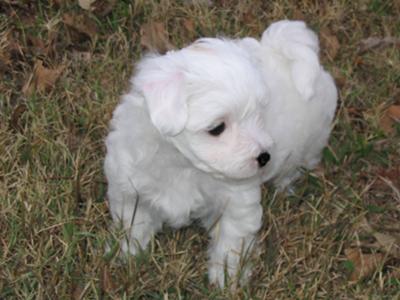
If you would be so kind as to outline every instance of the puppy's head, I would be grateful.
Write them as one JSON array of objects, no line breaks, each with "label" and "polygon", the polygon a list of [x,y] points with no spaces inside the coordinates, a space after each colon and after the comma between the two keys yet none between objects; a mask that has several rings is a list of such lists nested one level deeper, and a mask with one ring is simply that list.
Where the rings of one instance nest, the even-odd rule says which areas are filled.
[{"label": "puppy's head", "polygon": [[270,157],[268,151],[273,142],[264,128],[263,112],[268,101],[268,90],[259,69],[246,50],[238,42],[215,39],[202,39],[187,48],[160,56],[147,57],[139,64],[137,76],[133,80],[134,88],[143,94],[151,120],[160,133],[178,148],[178,150],[198,168],[219,177],[240,179],[249,178],[256,175],[267,164]]}]

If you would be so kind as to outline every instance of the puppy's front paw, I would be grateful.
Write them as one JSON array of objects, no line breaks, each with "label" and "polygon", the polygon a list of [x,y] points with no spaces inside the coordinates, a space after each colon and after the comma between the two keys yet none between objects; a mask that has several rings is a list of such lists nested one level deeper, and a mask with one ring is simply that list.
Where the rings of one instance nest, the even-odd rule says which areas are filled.
[{"label": "puppy's front paw", "polygon": [[133,240],[123,239],[120,243],[121,255],[130,255],[128,254],[135,256],[140,250],[140,246],[137,241]]},{"label": "puppy's front paw", "polygon": [[[208,270],[209,283],[218,285],[221,289],[228,285],[233,290],[237,288],[238,284],[243,285],[247,284],[249,278],[251,274],[251,269],[249,265],[241,267],[237,264],[230,265],[225,263],[222,261],[220,262],[210,262]],[[228,257],[226,261],[230,260]]]},{"label": "puppy's front paw", "polygon": [[211,284],[215,284],[222,288],[225,286],[225,268],[223,263],[219,264],[220,263],[210,263],[208,270],[208,275],[209,281]]},{"label": "puppy's front paw", "polygon": [[136,243],[131,242],[126,239],[122,239],[124,240],[116,241],[117,240],[107,242],[104,247],[104,254],[109,257],[115,257],[115,256],[121,259],[126,259],[130,256],[136,256],[142,250],[138,244]]}]

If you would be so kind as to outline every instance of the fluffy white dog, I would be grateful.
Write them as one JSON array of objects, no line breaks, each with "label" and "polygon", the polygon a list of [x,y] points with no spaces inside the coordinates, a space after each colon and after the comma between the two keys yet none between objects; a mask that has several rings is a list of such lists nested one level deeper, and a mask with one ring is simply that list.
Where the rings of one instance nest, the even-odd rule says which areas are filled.
[{"label": "fluffy white dog", "polygon": [[[132,87],[115,110],[106,144],[105,172],[108,180],[108,195],[111,213],[115,222],[121,222],[127,235],[121,242],[122,251],[136,255],[138,248],[145,248],[151,238],[165,223],[176,228],[186,225],[194,218],[200,219],[211,235],[208,276],[211,282],[224,286],[225,269],[230,277],[237,278],[241,258],[253,248],[255,236],[262,223],[262,213],[260,185],[269,180],[282,189],[299,176],[299,168],[311,169],[319,162],[321,151],[328,141],[337,101],[337,93],[333,79],[320,65],[318,56],[319,48],[317,36],[301,21],[281,21],[272,24],[263,34],[260,41],[250,38],[234,40],[211,38],[200,39],[188,47],[162,55],[151,55],[142,59],[132,80]],[[245,269],[241,276],[247,278],[250,271]]]}]

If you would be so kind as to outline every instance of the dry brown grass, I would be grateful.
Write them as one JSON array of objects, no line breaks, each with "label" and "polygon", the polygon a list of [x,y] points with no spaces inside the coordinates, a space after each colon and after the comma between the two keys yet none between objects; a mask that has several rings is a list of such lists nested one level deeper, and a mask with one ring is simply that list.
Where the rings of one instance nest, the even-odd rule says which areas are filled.
[{"label": "dry brown grass", "polygon": [[[96,298],[127,299],[396,299],[400,298],[400,257],[398,249],[400,236],[400,127],[391,120],[391,134],[380,120],[387,107],[400,103],[400,54],[398,38],[400,34],[400,6],[397,1],[364,0],[340,1],[252,1],[96,1],[94,11],[83,10],[76,1],[30,1],[2,0],[0,7],[0,299],[86,299]],[[303,19],[321,35],[323,64],[333,73],[340,88],[341,103],[330,145],[320,169],[307,175],[299,183],[294,196],[276,194],[271,187],[266,187],[264,195],[264,226],[260,233],[262,252],[254,261],[255,269],[249,285],[234,292],[209,287],[206,277],[206,234],[197,226],[175,231],[166,230],[153,240],[148,251],[123,263],[113,254],[103,255],[104,244],[113,236],[107,229],[110,222],[105,196],[106,185],[102,170],[104,151],[103,143],[111,113],[127,83],[133,64],[154,39],[166,48],[184,46],[199,37],[222,34],[230,37],[257,36],[272,22],[283,18]],[[370,37],[393,39],[379,42],[376,47],[361,42]],[[364,271],[371,258],[380,260]],[[148,31],[158,27],[153,38]]]}]

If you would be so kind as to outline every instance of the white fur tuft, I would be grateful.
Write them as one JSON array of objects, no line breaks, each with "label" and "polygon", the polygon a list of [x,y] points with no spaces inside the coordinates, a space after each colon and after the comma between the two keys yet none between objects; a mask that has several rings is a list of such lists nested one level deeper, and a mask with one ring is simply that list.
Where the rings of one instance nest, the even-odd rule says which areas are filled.
[{"label": "white fur tuft", "polygon": [[319,50],[319,44],[318,39],[314,32],[307,28],[306,24],[301,21],[292,21],[284,20],[271,24],[263,34],[261,40],[262,47],[269,47],[280,53],[288,59],[290,65],[292,78],[296,88],[300,94],[304,99],[308,100],[314,95],[315,89],[315,82],[321,70],[318,56]]}]

